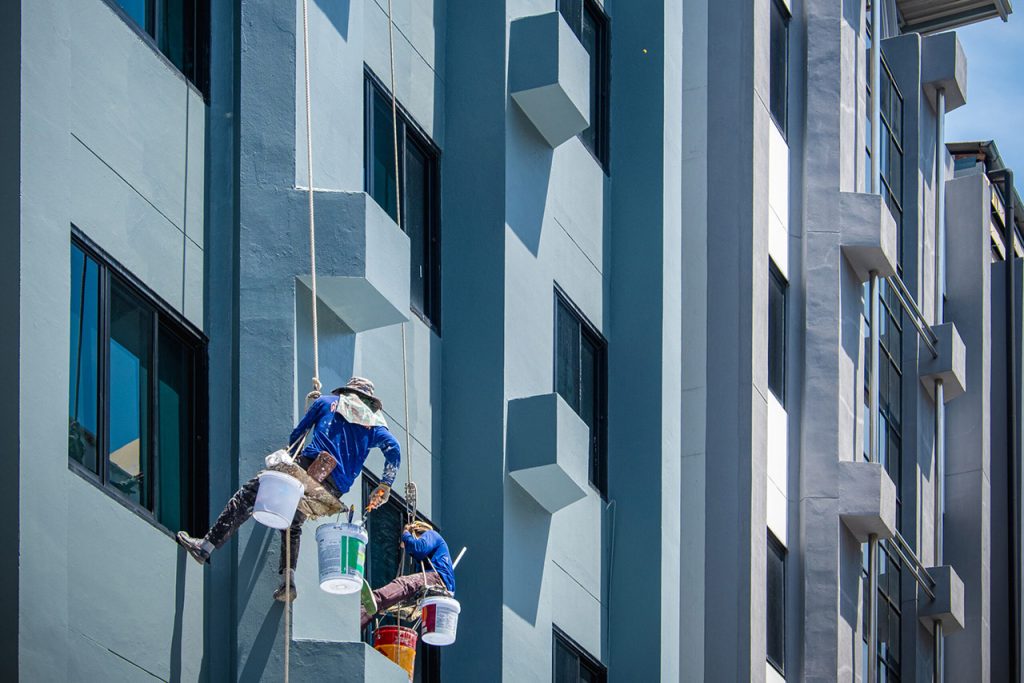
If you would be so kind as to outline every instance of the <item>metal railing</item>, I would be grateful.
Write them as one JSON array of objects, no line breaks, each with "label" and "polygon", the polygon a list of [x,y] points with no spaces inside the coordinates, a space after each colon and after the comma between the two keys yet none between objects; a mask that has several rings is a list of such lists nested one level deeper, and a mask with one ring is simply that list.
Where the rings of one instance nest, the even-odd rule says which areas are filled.
[{"label": "metal railing", "polygon": [[916,554],[899,532],[896,531],[891,545],[898,553],[906,566],[910,569],[911,573],[917,582],[929,597],[930,599],[935,600],[934,588],[936,584]]},{"label": "metal railing", "polygon": [[903,308],[908,314],[912,323],[934,359],[939,357],[936,346],[938,339],[928,324],[913,297],[902,280],[898,275],[894,275],[885,279],[893,289]]}]

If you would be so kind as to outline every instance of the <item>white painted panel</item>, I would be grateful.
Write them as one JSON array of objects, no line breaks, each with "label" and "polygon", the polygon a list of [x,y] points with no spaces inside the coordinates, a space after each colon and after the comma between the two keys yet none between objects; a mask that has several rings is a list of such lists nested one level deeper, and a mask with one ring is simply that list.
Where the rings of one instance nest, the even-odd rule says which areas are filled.
[{"label": "white painted panel", "polygon": [[767,523],[772,532],[783,544],[787,544],[788,470],[788,417],[785,409],[774,395],[770,394],[768,399],[767,440]]},{"label": "white painted panel", "polygon": [[766,661],[766,677],[765,679],[766,683],[784,683],[785,679],[771,664]]},{"label": "white painted panel", "polygon": [[788,417],[785,409],[772,393],[768,400],[767,446],[768,454],[768,478],[774,482],[784,494],[788,495],[787,487],[788,473]]},{"label": "white painted panel", "polygon": [[788,266],[788,232],[774,211],[769,211],[768,251],[771,258],[783,276],[788,281],[789,277]]},{"label": "white painted panel", "polygon": [[[789,149],[787,143],[776,126],[769,126],[769,202],[771,221],[769,240],[769,254],[785,275],[788,259],[789,193]],[[776,236],[776,223],[781,229],[781,238]]]},{"label": "white painted panel", "polygon": [[766,518],[768,528],[784,546],[788,547],[787,522],[787,500],[780,489],[770,480],[767,483],[767,499]]}]

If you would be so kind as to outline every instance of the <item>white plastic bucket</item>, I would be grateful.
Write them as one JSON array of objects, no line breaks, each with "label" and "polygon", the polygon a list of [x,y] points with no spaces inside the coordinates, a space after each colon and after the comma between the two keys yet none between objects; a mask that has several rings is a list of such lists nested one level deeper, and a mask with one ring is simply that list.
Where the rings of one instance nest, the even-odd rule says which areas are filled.
[{"label": "white plastic bucket", "polygon": [[259,522],[269,527],[277,529],[286,529],[291,525],[299,502],[304,492],[304,485],[297,479],[287,474],[275,471],[264,471],[259,476],[259,487],[253,511],[253,516]]},{"label": "white plastic bucket", "polygon": [[421,603],[423,632],[421,638],[424,643],[436,646],[442,646],[449,645],[455,642],[459,614],[461,610],[459,602],[453,598],[438,596],[425,598]]},{"label": "white plastic bucket", "polygon": [[362,525],[350,523],[330,523],[321,525],[317,528],[316,535],[317,542],[320,586],[325,592],[335,594],[346,594],[358,592],[362,589],[366,545],[369,537]]}]

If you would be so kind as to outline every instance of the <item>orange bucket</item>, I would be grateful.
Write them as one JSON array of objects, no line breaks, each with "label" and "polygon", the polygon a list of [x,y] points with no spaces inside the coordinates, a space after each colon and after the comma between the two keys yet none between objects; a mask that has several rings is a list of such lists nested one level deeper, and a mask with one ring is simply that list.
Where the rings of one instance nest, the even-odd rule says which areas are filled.
[{"label": "orange bucket", "polygon": [[407,672],[409,679],[413,680],[417,641],[418,637],[416,630],[410,628],[397,626],[384,626],[377,629],[374,634],[374,648]]}]

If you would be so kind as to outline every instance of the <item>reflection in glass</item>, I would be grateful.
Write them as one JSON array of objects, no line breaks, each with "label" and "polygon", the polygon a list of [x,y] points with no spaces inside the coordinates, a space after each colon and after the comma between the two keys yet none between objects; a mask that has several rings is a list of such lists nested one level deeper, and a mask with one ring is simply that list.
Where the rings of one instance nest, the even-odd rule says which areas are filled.
[{"label": "reflection in glass", "polygon": [[151,384],[153,333],[152,312],[133,296],[113,277],[111,283],[109,361],[110,365],[109,446],[109,460],[108,483],[145,508],[149,506],[150,467],[149,410],[149,395]]},{"label": "reflection in glass", "polygon": [[95,473],[99,471],[97,435],[98,431],[99,304],[99,272],[97,263],[83,253],[81,249],[73,245],[71,252],[70,380],[69,393],[69,457]]}]

